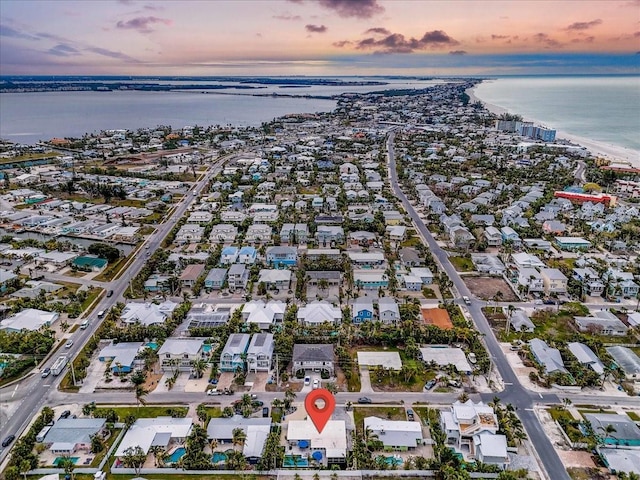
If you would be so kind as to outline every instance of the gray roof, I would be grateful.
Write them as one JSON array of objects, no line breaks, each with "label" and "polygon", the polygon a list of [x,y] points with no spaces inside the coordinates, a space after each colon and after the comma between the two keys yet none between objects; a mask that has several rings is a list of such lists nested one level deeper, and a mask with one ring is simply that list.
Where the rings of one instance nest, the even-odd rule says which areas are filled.
[{"label": "gray roof", "polygon": [[225,268],[214,268],[209,271],[209,272],[206,277],[205,281],[214,282],[224,282],[225,279],[227,275],[227,269]]},{"label": "gray roof", "polygon": [[293,351],[293,362],[318,361],[334,361],[334,352],[332,344],[295,344]]},{"label": "gray roof", "polygon": [[640,374],[640,357],[627,347],[617,346],[607,347],[606,350],[609,353],[616,363],[627,374]]},{"label": "gray roof", "polygon": [[245,418],[239,415],[234,415],[233,417],[227,418],[211,418],[207,427],[207,436],[211,439],[231,439],[233,436],[233,430],[240,427],[246,434],[248,426],[255,425],[265,425],[269,426],[271,423],[271,418]]},{"label": "gray roof", "polygon": [[183,354],[196,355],[201,349],[204,342],[203,338],[167,338],[158,352],[158,355],[162,355],[167,353],[175,355],[178,354]]},{"label": "gray roof", "polygon": [[596,373],[601,374],[604,372],[604,368],[598,357],[596,355],[587,345],[577,342],[571,342],[567,344],[567,346],[571,353],[577,358],[580,363],[588,365],[593,369]]},{"label": "gray roof", "polygon": [[640,473],[640,451],[636,450],[626,449],[599,448],[599,452],[606,462],[606,463],[611,471],[620,472],[625,472],[629,473],[631,472]]},{"label": "gray roof", "polygon": [[125,366],[131,366],[134,360],[143,344],[142,342],[124,342],[116,344],[111,344],[102,349],[99,354],[99,357],[113,359],[112,365],[116,365],[119,364]]},{"label": "gray roof", "polygon": [[91,418],[68,418],[66,419],[59,419],[51,428],[45,437],[45,443],[65,443],[74,444],[83,443],[87,444],[91,442],[90,437],[102,429],[105,425],[106,419],[99,418],[95,419]]},{"label": "gray roof", "polygon": [[235,355],[239,355],[245,353],[249,344],[250,338],[251,338],[249,334],[241,334],[231,334],[228,339],[223,350],[223,354]]},{"label": "gray roof", "polygon": [[591,423],[594,433],[599,436],[603,436],[605,435],[604,431],[609,424],[617,430],[611,435],[618,440],[640,440],[640,429],[627,415],[617,414],[605,414],[595,413],[593,414],[584,414],[584,418]]},{"label": "gray roof", "polygon": [[549,374],[557,371],[566,372],[560,352],[557,349],[549,347],[543,340],[536,338],[529,341],[529,344],[531,351],[539,362],[543,365],[547,374]]}]

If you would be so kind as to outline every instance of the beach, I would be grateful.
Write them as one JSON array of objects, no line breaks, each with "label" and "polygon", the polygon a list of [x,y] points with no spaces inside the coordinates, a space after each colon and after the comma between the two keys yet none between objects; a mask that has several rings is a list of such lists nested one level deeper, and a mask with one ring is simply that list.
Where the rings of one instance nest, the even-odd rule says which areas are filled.
[{"label": "beach", "polygon": [[[555,126],[550,126],[556,129],[556,139],[562,139],[583,147],[590,151],[592,155],[604,158],[608,160],[613,164],[620,164],[624,166],[629,166],[640,169],[640,152],[635,150],[616,145],[594,140],[576,135],[563,131]],[[487,102],[476,96],[475,87],[466,90],[471,102],[479,101],[491,112],[497,115],[505,113],[516,114],[520,112],[510,111],[502,107]],[[541,121],[533,118],[525,118],[526,121],[531,121],[538,124],[545,124]]]}]

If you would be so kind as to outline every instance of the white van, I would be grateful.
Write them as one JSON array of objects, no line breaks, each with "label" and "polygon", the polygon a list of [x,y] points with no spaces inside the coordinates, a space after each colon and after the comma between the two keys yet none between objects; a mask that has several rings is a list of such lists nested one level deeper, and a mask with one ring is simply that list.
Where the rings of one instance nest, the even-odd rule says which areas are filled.
[{"label": "white van", "polygon": [[101,318],[105,315],[105,311],[103,310],[102,310],[98,312],[97,317],[100,318]]},{"label": "white van", "polygon": [[85,329],[89,326],[89,319],[87,319],[83,321],[80,327],[80,329],[84,330]]}]

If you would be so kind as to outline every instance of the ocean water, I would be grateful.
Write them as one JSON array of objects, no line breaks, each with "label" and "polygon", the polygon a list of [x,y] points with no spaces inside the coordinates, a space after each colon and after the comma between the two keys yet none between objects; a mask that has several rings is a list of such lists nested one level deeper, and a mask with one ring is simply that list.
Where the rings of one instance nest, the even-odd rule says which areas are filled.
[{"label": "ocean water", "polygon": [[[384,85],[363,85],[341,86],[313,85],[302,88],[282,88],[272,85],[255,90],[248,90],[239,95],[237,90],[229,89],[204,93],[190,91],[154,92],[133,91],[9,93],[0,94],[0,138],[24,144],[30,144],[56,137],[80,137],[85,134],[110,129],[123,129],[152,128],[162,124],[178,128],[190,125],[208,126],[217,125],[258,126],[262,123],[287,114],[329,112],[336,108],[336,101],[328,99],[305,98],[305,95],[333,96],[347,92],[362,93],[392,89],[425,88],[443,80],[432,80],[372,78],[348,77],[346,81],[375,80],[388,83]],[[254,96],[272,93],[292,96],[288,97]]]},{"label": "ocean water", "polygon": [[484,81],[474,89],[476,97],[483,101],[503,108],[510,112],[522,115],[525,120],[536,121],[552,128],[575,135],[635,150],[640,151],[640,76],[569,76],[565,77],[550,76],[546,77],[507,77]]}]

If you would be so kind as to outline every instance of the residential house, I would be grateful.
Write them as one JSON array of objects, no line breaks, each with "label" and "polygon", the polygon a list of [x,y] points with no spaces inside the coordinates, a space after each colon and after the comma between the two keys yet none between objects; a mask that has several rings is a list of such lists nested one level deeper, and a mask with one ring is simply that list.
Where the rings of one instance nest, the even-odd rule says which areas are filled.
[{"label": "residential house", "polygon": [[600,310],[595,312],[593,317],[586,317],[578,316],[574,317],[574,321],[581,332],[594,332],[602,335],[615,336],[623,336],[627,334],[628,328],[617,316],[608,310]]},{"label": "residential house", "polygon": [[390,240],[394,242],[403,242],[406,236],[407,227],[400,225],[394,225],[386,227],[386,232]]},{"label": "residential house", "polygon": [[540,274],[542,275],[544,286],[544,290],[547,295],[555,293],[558,294],[565,294],[567,291],[567,285],[568,279],[558,268],[540,268]]},{"label": "residential house", "polygon": [[500,276],[504,274],[506,267],[502,262],[497,255],[489,254],[478,254],[472,253],[471,258],[474,266],[478,272],[493,275]]},{"label": "residential house", "polygon": [[204,338],[179,338],[171,337],[166,339],[158,352],[158,356],[161,362],[161,368],[164,373],[176,371],[193,371],[193,366],[196,361],[206,359],[209,355],[203,350]]},{"label": "residential house", "polygon": [[308,240],[309,234],[308,227],[306,223],[285,223],[282,227],[280,233],[280,240],[287,243],[292,244],[306,244]]},{"label": "residential house", "polygon": [[48,428],[44,437],[35,439],[43,444],[55,455],[69,456],[79,451],[83,451],[87,454],[90,454],[92,446],[92,438],[96,436],[103,439],[108,435],[108,430],[105,418],[60,418]]},{"label": "residential house", "polygon": [[374,416],[364,417],[364,429],[373,434],[382,442],[384,451],[411,451],[422,445],[424,441],[420,422],[410,421],[395,421],[379,418]]},{"label": "residential house", "polygon": [[449,410],[440,412],[440,423],[442,431],[446,437],[446,444],[451,446],[459,453],[465,453],[472,459],[478,460],[483,457],[483,462],[495,464],[504,469],[509,462],[507,451],[506,438],[502,435],[498,435],[499,426],[497,418],[493,408],[481,402],[475,403],[469,400],[465,402],[456,401]]},{"label": "residential house", "polygon": [[253,247],[249,246],[245,246],[239,250],[238,255],[237,262],[241,264],[250,265],[254,264],[256,260],[257,256],[257,250]]},{"label": "residential house", "polygon": [[330,376],[334,376],[335,353],[334,355],[333,344],[295,344],[292,355],[293,369],[293,376],[299,371],[310,372],[317,372],[326,371]]},{"label": "residential house", "polygon": [[264,224],[254,223],[248,227],[245,237],[245,241],[248,242],[258,244],[264,243],[268,243],[271,241],[272,233],[272,227],[268,225]]},{"label": "residential house", "polygon": [[262,456],[265,445],[271,429],[271,418],[253,417],[245,418],[239,414],[228,418],[211,418],[207,426],[207,436],[210,441],[214,440],[221,446],[228,444],[232,444],[234,435],[233,434],[234,430],[239,429],[244,432],[246,439],[242,448],[242,453],[250,464],[256,464]]},{"label": "residential house", "polygon": [[192,224],[201,224],[199,225],[210,223],[213,218],[213,214],[210,212],[199,210],[195,210],[197,211],[192,212],[188,218],[187,223]]},{"label": "residential house", "polygon": [[558,235],[563,233],[567,230],[567,226],[563,223],[556,220],[548,220],[542,224],[542,231],[547,234],[553,234]]},{"label": "residential house", "polygon": [[201,226],[197,224],[191,224],[187,223],[181,227],[177,234],[176,233],[175,241],[181,243],[195,242],[199,242],[202,238],[204,233],[205,227]]},{"label": "residential house", "polygon": [[574,279],[581,283],[583,294],[589,296],[600,296],[604,291],[605,286],[598,274],[592,267],[588,267],[584,268],[573,268],[573,275]]},{"label": "residential house", "polygon": [[502,245],[502,235],[501,231],[496,228],[492,226],[487,226],[484,232],[484,236],[489,247],[498,247]]},{"label": "residential house", "polygon": [[115,457],[122,460],[130,449],[140,447],[145,454],[149,454],[153,446],[157,446],[162,448],[166,451],[172,446],[183,445],[189,435],[190,435],[193,423],[193,419],[189,417],[184,418],[170,417],[164,417],[160,416],[155,418],[138,418],[129,428],[126,432],[115,453]]},{"label": "residential house", "polygon": [[399,257],[401,262],[403,266],[408,267],[416,267],[422,264],[423,261],[416,249],[409,247],[402,247],[399,251]]},{"label": "residential house", "polygon": [[500,229],[502,235],[502,239],[503,243],[510,242],[513,246],[517,248],[521,245],[521,240],[519,236],[515,230],[509,226],[505,226]]},{"label": "residential house", "polygon": [[610,347],[606,347],[606,350],[613,359],[617,366],[621,368],[624,373],[627,380],[638,382],[640,379],[640,358],[634,351],[627,347],[619,346],[614,346]]},{"label": "residential house", "polygon": [[434,279],[434,275],[428,267],[411,267],[411,275],[420,278],[423,284],[423,285],[427,285],[432,284]]},{"label": "residential house", "polygon": [[544,341],[534,337],[529,343],[530,350],[536,362],[542,365],[547,375],[555,372],[568,373],[565,367],[559,350],[551,347]]},{"label": "residential house", "polygon": [[358,324],[364,321],[373,321],[375,317],[375,313],[372,301],[365,298],[358,298],[354,300],[352,307],[352,322]]},{"label": "residential house", "polygon": [[582,250],[586,250],[591,247],[591,243],[583,238],[579,237],[563,237],[559,236],[555,238],[555,242],[558,247],[562,250],[571,251]]},{"label": "residential house", "polygon": [[193,288],[195,285],[199,277],[203,274],[205,269],[205,265],[201,264],[190,264],[185,267],[179,278],[180,281],[183,288]]},{"label": "residential house", "polygon": [[239,255],[239,251],[238,247],[230,246],[223,248],[221,252],[220,265],[231,265],[237,261]]},{"label": "residential house", "polygon": [[227,280],[230,291],[234,291],[237,289],[244,289],[248,282],[248,271],[245,264],[232,264],[228,271],[228,276]]},{"label": "residential house", "polygon": [[381,288],[388,288],[389,284],[388,278],[384,270],[369,270],[363,269],[361,270],[356,270],[353,275],[354,282],[357,287],[367,290],[377,290]]},{"label": "residential house", "polygon": [[297,248],[284,246],[274,246],[266,249],[266,261],[268,265],[274,268],[286,268],[294,266],[297,264],[297,254],[298,256]]},{"label": "residential house", "polygon": [[136,358],[143,348],[143,342],[122,342],[114,344],[112,340],[109,345],[100,350],[98,358],[100,362],[110,362],[110,370],[115,375],[131,373],[136,365]]},{"label": "residential house", "polygon": [[[511,327],[514,331],[521,332],[526,332],[530,333],[534,331],[535,326],[524,310],[520,309],[517,309],[510,314],[511,316],[509,322]],[[509,315],[508,311],[506,315]]]},{"label": "residential house", "polygon": [[218,224],[213,226],[209,237],[210,241],[214,243],[230,243],[234,241],[238,234],[238,229],[235,225],[229,224]]},{"label": "residential house", "polygon": [[206,289],[211,290],[218,290],[222,289],[227,277],[227,268],[212,268],[209,272],[205,278],[205,282],[204,285]]},{"label": "residential house", "polygon": [[364,268],[368,269],[375,268],[379,268],[383,266],[385,262],[385,258],[383,252],[355,252],[349,251],[348,256],[351,262],[355,267],[360,268]]},{"label": "residential house", "polygon": [[235,333],[230,335],[222,351],[220,358],[220,371],[225,372],[234,372],[238,369],[244,370],[245,364],[245,355],[248,349],[251,335],[244,333],[245,334]]},{"label": "residential house", "polygon": [[391,297],[382,297],[378,299],[379,319],[384,323],[392,323],[400,321],[400,314],[398,305],[395,299]]},{"label": "residential house", "polygon": [[259,273],[258,283],[264,283],[268,289],[286,290],[289,290],[291,282],[292,274],[291,270],[267,269],[262,269]]},{"label": "residential house", "polygon": [[464,249],[468,249],[472,244],[475,240],[475,238],[471,232],[467,228],[463,226],[457,226],[459,227],[454,227],[449,231],[450,240],[454,247]]},{"label": "residential house", "polygon": [[249,324],[257,324],[261,330],[267,330],[276,323],[283,321],[286,304],[281,301],[273,301],[265,302],[261,300],[247,302],[244,306],[242,312],[242,317],[245,322]]},{"label": "residential house", "polygon": [[170,301],[165,301],[159,304],[151,303],[127,303],[121,313],[121,321],[126,324],[134,324],[136,323],[147,326],[155,324],[163,324],[167,318],[171,316],[178,304]]},{"label": "residential house", "polygon": [[604,367],[597,355],[585,344],[577,342],[567,342],[567,347],[576,359],[583,365],[587,366],[600,375],[604,375]]},{"label": "residential house", "polygon": [[[630,418],[625,414],[599,413],[585,413],[584,418],[591,426],[593,432],[600,440],[604,445],[614,445],[620,447],[628,446],[631,447],[640,447],[640,427]],[[613,433],[608,434],[609,426],[613,427]]]},{"label": "residential house", "polygon": [[543,276],[536,269],[532,268],[523,268],[519,270],[517,280],[519,285],[521,285],[526,288],[526,293],[537,292],[543,292],[545,289]]},{"label": "residential house", "polygon": [[144,283],[144,287],[145,291],[150,292],[165,292],[169,291],[170,287],[169,282],[170,276],[166,275],[152,274]]},{"label": "residential house", "polygon": [[336,324],[340,323],[342,316],[342,312],[340,308],[333,305],[326,301],[313,301],[298,309],[297,319],[301,324],[314,325],[320,324],[327,322]]},{"label": "residential house", "polygon": [[375,233],[366,231],[356,231],[349,233],[349,241],[351,245],[369,246],[373,245],[377,240],[377,236]]},{"label": "residential house", "polygon": [[337,243],[342,243],[344,240],[344,232],[343,228],[339,226],[325,225],[318,225],[317,230],[315,236],[317,241],[319,245],[326,246],[331,244],[332,242]]},{"label": "residential house", "polygon": [[331,469],[332,464],[345,469],[347,460],[347,439],[346,422],[342,420],[329,420],[320,433],[309,418],[302,420],[289,420],[286,435],[288,454],[297,455],[308,463],[313,451],[321,454],[312,458],[326,468]]},{"label": "residential house", "polygon": [[9,333],[23,331],[21,330],[37,331],[44,327],[49,327],[59,318],[60,314],[56,312],[50,312],[31,308],[27,308],[5,319],[0,322],[0,330],[4,330]]},{"label": "residential house", "polygon": [[259,333],[252,336],[249,346],[246,352],[247,357],[247,368],[248,372],[256,372],[260,371],[267,372],[271,370],[274,348],[274,335],[270,333]]}]

